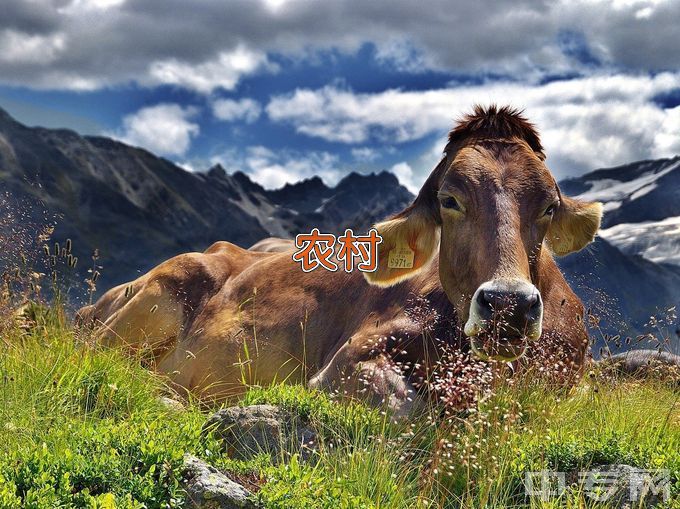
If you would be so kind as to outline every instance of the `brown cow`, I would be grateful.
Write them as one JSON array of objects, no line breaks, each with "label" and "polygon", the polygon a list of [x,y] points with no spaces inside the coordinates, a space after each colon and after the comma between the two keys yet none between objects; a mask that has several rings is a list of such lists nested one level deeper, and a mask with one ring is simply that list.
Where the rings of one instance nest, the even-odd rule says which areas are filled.
[{"label": "brown cow", "polygon": [[295,248],[294,244],[292,240],[273,237],[268,237],[257,242],[248,249],[249,251],[266,252],[272,253],[277,252],[282,252],[294,250]]},{"label": "brown cow", "polygon": [[[588,343],[581,304],[558,269],[551,254],[564,255],[581,249],[594,239],[603,211],[600,203],[585,203],[563,196],[544,162],[542,147],[535,129],[516,110],[478,107],[451,131],[443,159],[429,176],[411,207],[375,226],[382,237],[377,271],[370,273],[316,270],[305,274],[282,242],[268,241],[265,252],[247,251],[222,241],[204,252],[176,256],[129,284],[110,289],[95,305],[80,310],[81,318],[96,321],[101,338],[109,344],[148,345],[154,353],[156,367],[178,385],[205,397],[221,399],[241,393],[245,384],[281,381],[308,382],[311,387],[332,388],[354,394],[365,392],[373,401],[384,401],[401,414],[413,408],[411,393],[415,367],[433,365],[437,338],[485,359],[515,360],[528,350],[530,358],[549,344],[559,361],[577,373],[583,366]],[[414,256],[400,268],[390,267],[390,251],[398,248]]]}]

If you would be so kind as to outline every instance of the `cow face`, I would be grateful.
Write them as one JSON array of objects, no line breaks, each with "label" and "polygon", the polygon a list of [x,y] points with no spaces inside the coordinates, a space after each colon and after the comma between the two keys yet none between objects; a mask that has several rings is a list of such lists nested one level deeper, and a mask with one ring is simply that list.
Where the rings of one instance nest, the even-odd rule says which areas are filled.
[{"label": "cow face", "polygon": [[[371,284],[389,286],[416,275],[438,251],[440,281],[464,326],[464,332],[471,340],[472,349],[481,357],[510,360],[520,357],[529,341],[538,339],[542,333],[543,303],[539,288],[540,262],[546,248],[558,255],[564,255],[581,249],[592,241],[599,227],[602,211],[601,204],[581,202],[561,195],[556,183],[543,161],[543,156],[522,139],[478,139],[473,143],[461,144],[441,161],[422,188],[414,204],[393,218],[375,226],[384,239],[380,245],[378,270],[365,275]],[[390,251],[404,247],[413,252],[412,267],[389,267]]]}]

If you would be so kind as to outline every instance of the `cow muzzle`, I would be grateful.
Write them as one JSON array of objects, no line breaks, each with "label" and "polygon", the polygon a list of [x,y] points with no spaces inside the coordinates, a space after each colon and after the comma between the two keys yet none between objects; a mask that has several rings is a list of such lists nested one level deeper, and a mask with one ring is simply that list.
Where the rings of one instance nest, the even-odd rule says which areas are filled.
[{"label": "cow muzzle", "polygon": [[482,284],[473,295],[470,306],[469,317],[464,328],[465,335],[470,337],[473,352],[480,358],[509,361],[520,357],[526,349],[529,342],[540,338],[542,331],[543,305],[540,293],[535,286],[523,280],[507,279],[496,279]]}]

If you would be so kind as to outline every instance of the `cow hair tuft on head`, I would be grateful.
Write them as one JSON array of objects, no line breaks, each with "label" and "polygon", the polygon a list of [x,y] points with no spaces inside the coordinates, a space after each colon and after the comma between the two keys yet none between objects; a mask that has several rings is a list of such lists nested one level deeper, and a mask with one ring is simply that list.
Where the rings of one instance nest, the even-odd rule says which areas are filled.
[{"label": "cow hair tuft on head", "polygon": [[445,152],[450,154],[458,143],[467,139],[483,139],[487,138],[496,139],[506,139],[517,138],[525,141],[538,156],[544,159],[543,147],[538,134],[534,125],[525,118],[522,111],[508,106],[498,107],[495,103],[485,108],[478,104],[473,107],[473,112],[462,117],[454,128],[450,131]]}]

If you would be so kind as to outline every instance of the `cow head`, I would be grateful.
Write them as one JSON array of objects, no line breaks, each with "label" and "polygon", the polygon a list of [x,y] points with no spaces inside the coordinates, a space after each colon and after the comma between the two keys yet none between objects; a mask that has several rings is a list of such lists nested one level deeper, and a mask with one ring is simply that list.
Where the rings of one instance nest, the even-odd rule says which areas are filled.
[{"label": "cow head", "polygon": [[[384,240],[379,247],[377,271],[365,275],[371,284],[389,286],[416,275],[438,252],[440,281],[464,326],[464,332],[471,340],[473,351],[481,357],[511,360],[522,355],[528,341],[538,339],[542,334],[543,305],[539,281],[541,258],[547,256],[546,249],[557,255],[563,255],[580,250],[593,240],[600,224],[603,207],[598,203],[587,203],[563,196],[545,163],[541,145],[536,131],[516,110],[492,107],[485,109],[476,106],[474,113],[464,118],[450,134],[444,157],[426,181],[413,204],[392,218],[375,226]],[[400,265],[389,254],[394,250],[401,251],[403,259]]]}]

